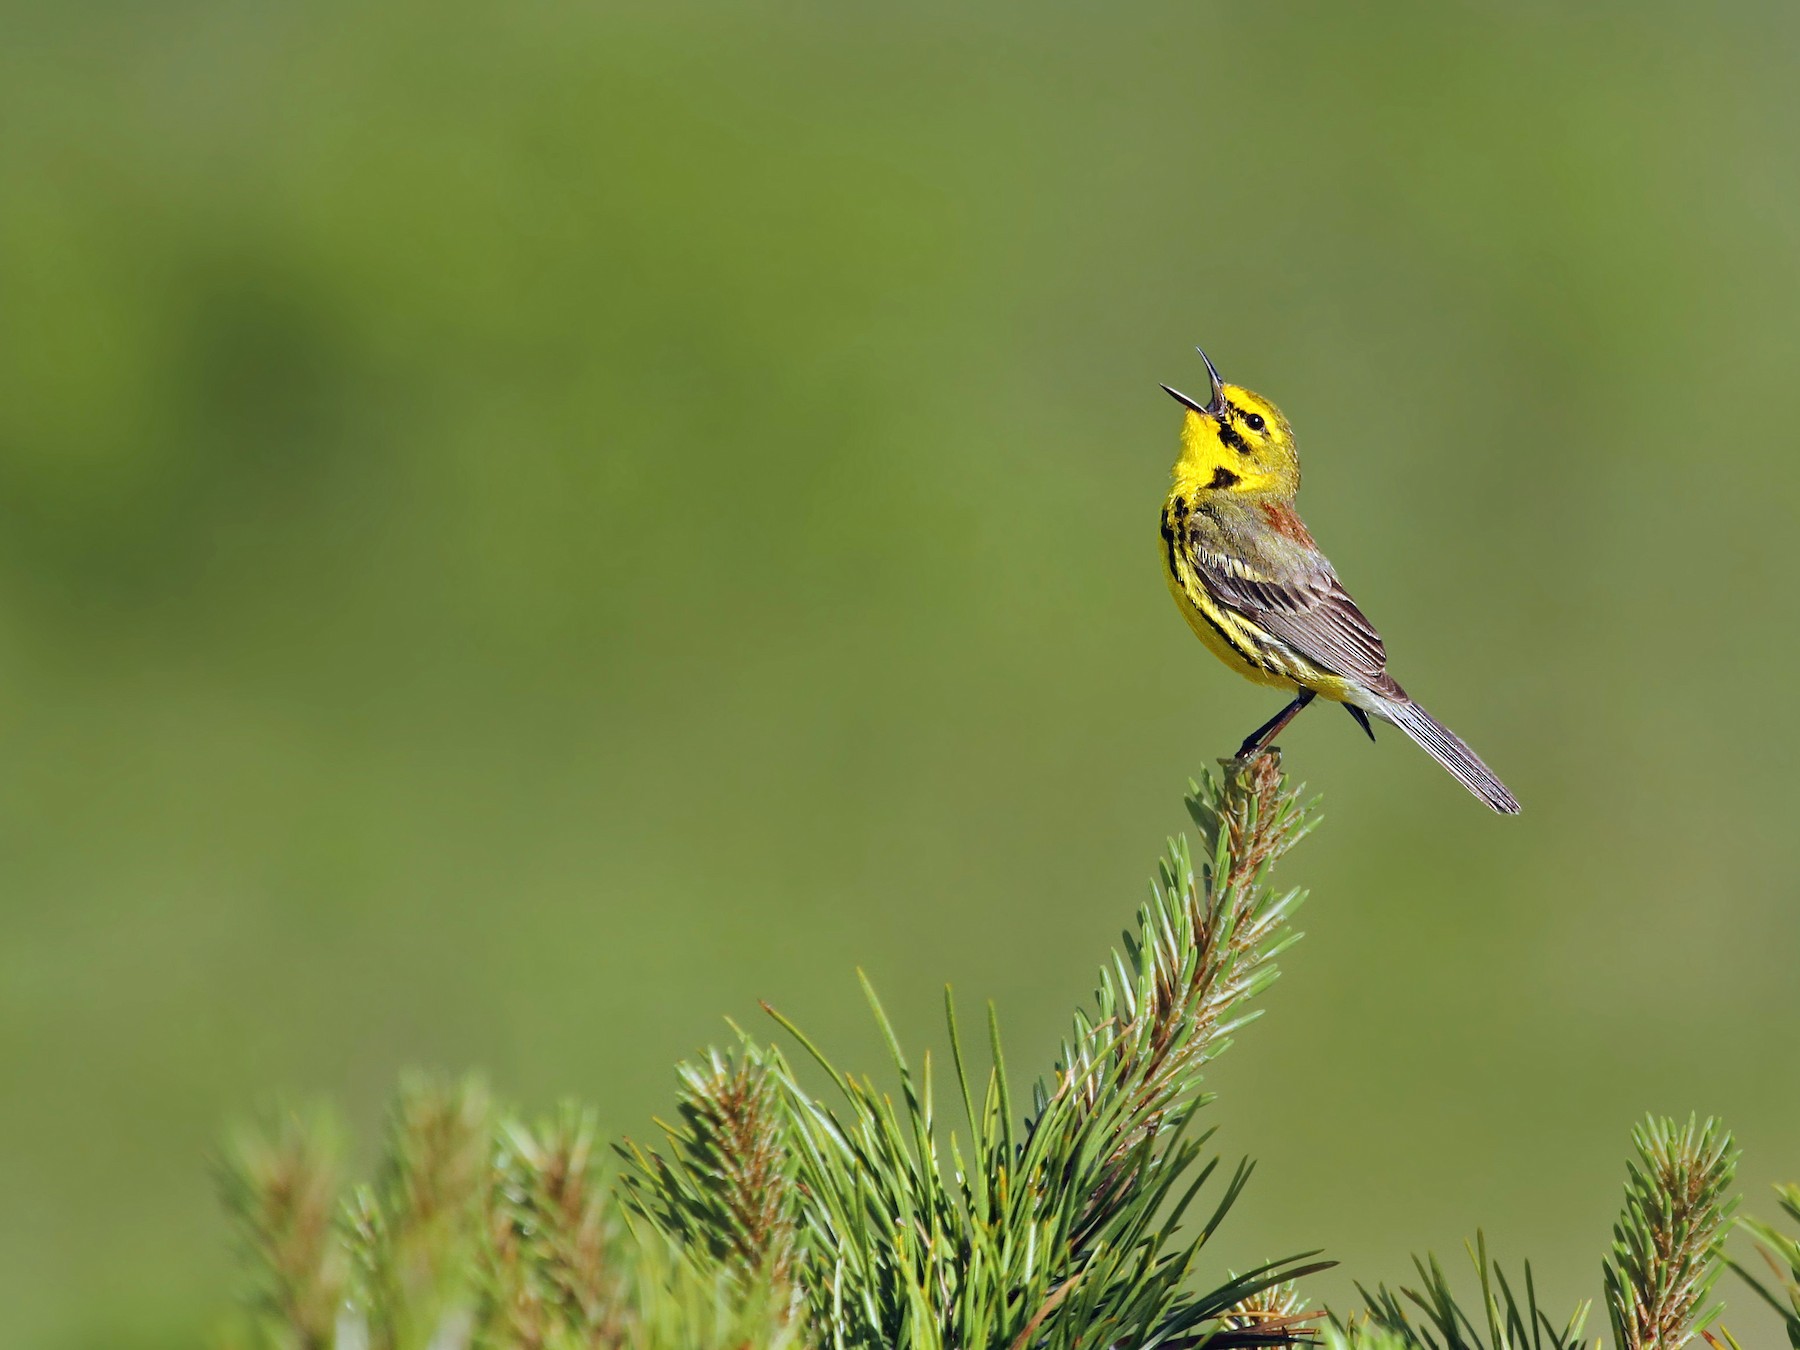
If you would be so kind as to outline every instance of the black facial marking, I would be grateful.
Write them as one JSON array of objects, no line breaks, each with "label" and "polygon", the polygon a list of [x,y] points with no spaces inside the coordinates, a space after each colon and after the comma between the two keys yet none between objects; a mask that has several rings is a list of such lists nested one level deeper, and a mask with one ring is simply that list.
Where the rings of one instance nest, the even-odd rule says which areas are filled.
[{"label": "black facial marking", "polygon": [[1217,425],[1217,433],[1221,442],[1243,455],[1247,456],[1252,453],[1251,448],[1228,419],[1221,419]]},{"label": "black facial marking", "polygon": [[1216,467],[1208,485],[1209,489],[1222,489],[1236,486],[1241,480],[1239,475],[1224,467]]}]

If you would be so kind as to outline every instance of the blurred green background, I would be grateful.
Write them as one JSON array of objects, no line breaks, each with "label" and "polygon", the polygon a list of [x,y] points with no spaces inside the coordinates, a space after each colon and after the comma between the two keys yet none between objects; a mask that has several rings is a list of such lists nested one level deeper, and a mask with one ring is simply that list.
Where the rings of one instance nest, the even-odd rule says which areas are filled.
[{"label": "blurred green background", "polygon": [[1632,1121],[1645,1110],[1721,1113],[1741,1136],[1749,1205],[1800,1170],[1800,984],[1793,589],[1800,294],[1800,13],[1793,5],[1196,3],[1046,5],[174,3],[5,5],[0,69],[0,1287],[10,1343],[58,1347],[192,1344],[229,1298],[229,1259],[204,1160],[223,1123],[276,1091],[334,1097],[366,1133],[402,1065],[475,1066],[531,1107],[575,1093],[639,1136],[671,1096],[670,1065],[770,998],[854,1062],[877,1062],[851,969],[864,965],[914,1042],[935,1037],[940,985],[999,1001],[1016,1069],[1043,1064],[1181,815],[1181,787],[1279,703],[1219,668],[1165,596],[1153,534],[1179,417],[1155,384],[1204,385],[1193,343],[1285,407],[1302,437],[1308,520],[1388,638],[1399,677],[1489,758],[1527,805],[1521,820],[1494,819],[1397,734],[1370,748],[1346,717],[1313,713],[1285,738],[1290,768],[1327,794],[1329,820],[1288,873],[1316,890],[1285,978],[1217,1074],[1222,1147],[1263,1164],[1216,1250],[1237,1264],[1319,1245],[1349,1263],[1319,1288],[1403,1275],[1410,1250],[1454,1251],[1479,1224],[1509,1260],[1529,1253],[1556,1301],[1594,1294]]}]

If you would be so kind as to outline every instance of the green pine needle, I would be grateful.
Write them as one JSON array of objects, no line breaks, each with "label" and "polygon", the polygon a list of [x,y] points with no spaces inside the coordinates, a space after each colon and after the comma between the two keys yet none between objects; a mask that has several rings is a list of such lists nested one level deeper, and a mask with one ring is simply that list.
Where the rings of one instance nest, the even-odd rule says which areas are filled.
[{"label": "green pine needle", "polygon": [[[1727,1261],[1732,1269],[1771,1307],[1781,1316],[1790,1346],[1800,1350],[1800,1238],[1784,1232],[1765,1222],[1742,1216],[1737,1224],[1756,1238],[1759,1255],[1773,1277],[1773,1288],[1752,1271],[1734,1260]],[[1775,1187],[1780,1207],[1791,1221],[1800,1223],[1800,1184]]]}]

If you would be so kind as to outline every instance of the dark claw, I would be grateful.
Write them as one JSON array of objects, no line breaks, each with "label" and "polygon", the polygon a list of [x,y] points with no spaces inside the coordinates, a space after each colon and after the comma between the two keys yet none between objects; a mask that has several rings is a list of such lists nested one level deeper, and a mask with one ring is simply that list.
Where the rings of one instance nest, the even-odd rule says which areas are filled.
[{"label": "dark claw", "polygon": [[1369,717],[1365,711],[1353,704],[1347,703],[1343,705],[1351,716],[1361,727],[1364,732],[1373,743],[1376,738]]},{"label": "dark claw", "polygon": [[1317,696],[1311,689],[1299,689],[1294,700],[1250,735],[1239,748],[1236,759],[1245,760],[1272,747],[1275,738]]}]

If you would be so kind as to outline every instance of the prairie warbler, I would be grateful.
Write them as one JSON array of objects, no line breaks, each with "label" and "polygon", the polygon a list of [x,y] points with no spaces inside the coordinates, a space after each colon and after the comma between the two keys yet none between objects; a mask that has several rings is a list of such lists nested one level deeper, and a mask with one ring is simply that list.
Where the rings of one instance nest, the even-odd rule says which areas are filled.
[{"label": "prairie warbler", "polygon": [[1372,740],[1371,715],[1400,728],[1495,812],[1518,813],[1519,803],[1472,750],[1410,698],[1387,670],[1384,642],[1344,588],[1294,508],[1300,477],[1295,437],[1287,420],[1271,402],[1239,386],[1224,383],[1202,350],[1210,381],[1210,396],[1204,404],[1164,384],[1163,389],[1185,407],[1180,450],[1161,517],[1162,554],[1170,591],[1194,632],[1228,666],[1255,682],[1295,692],[1291,702],[1245,741],[1237,754],[1244,759],[1267,748],[1295,716],[1319,696],[1341,703]]}]

